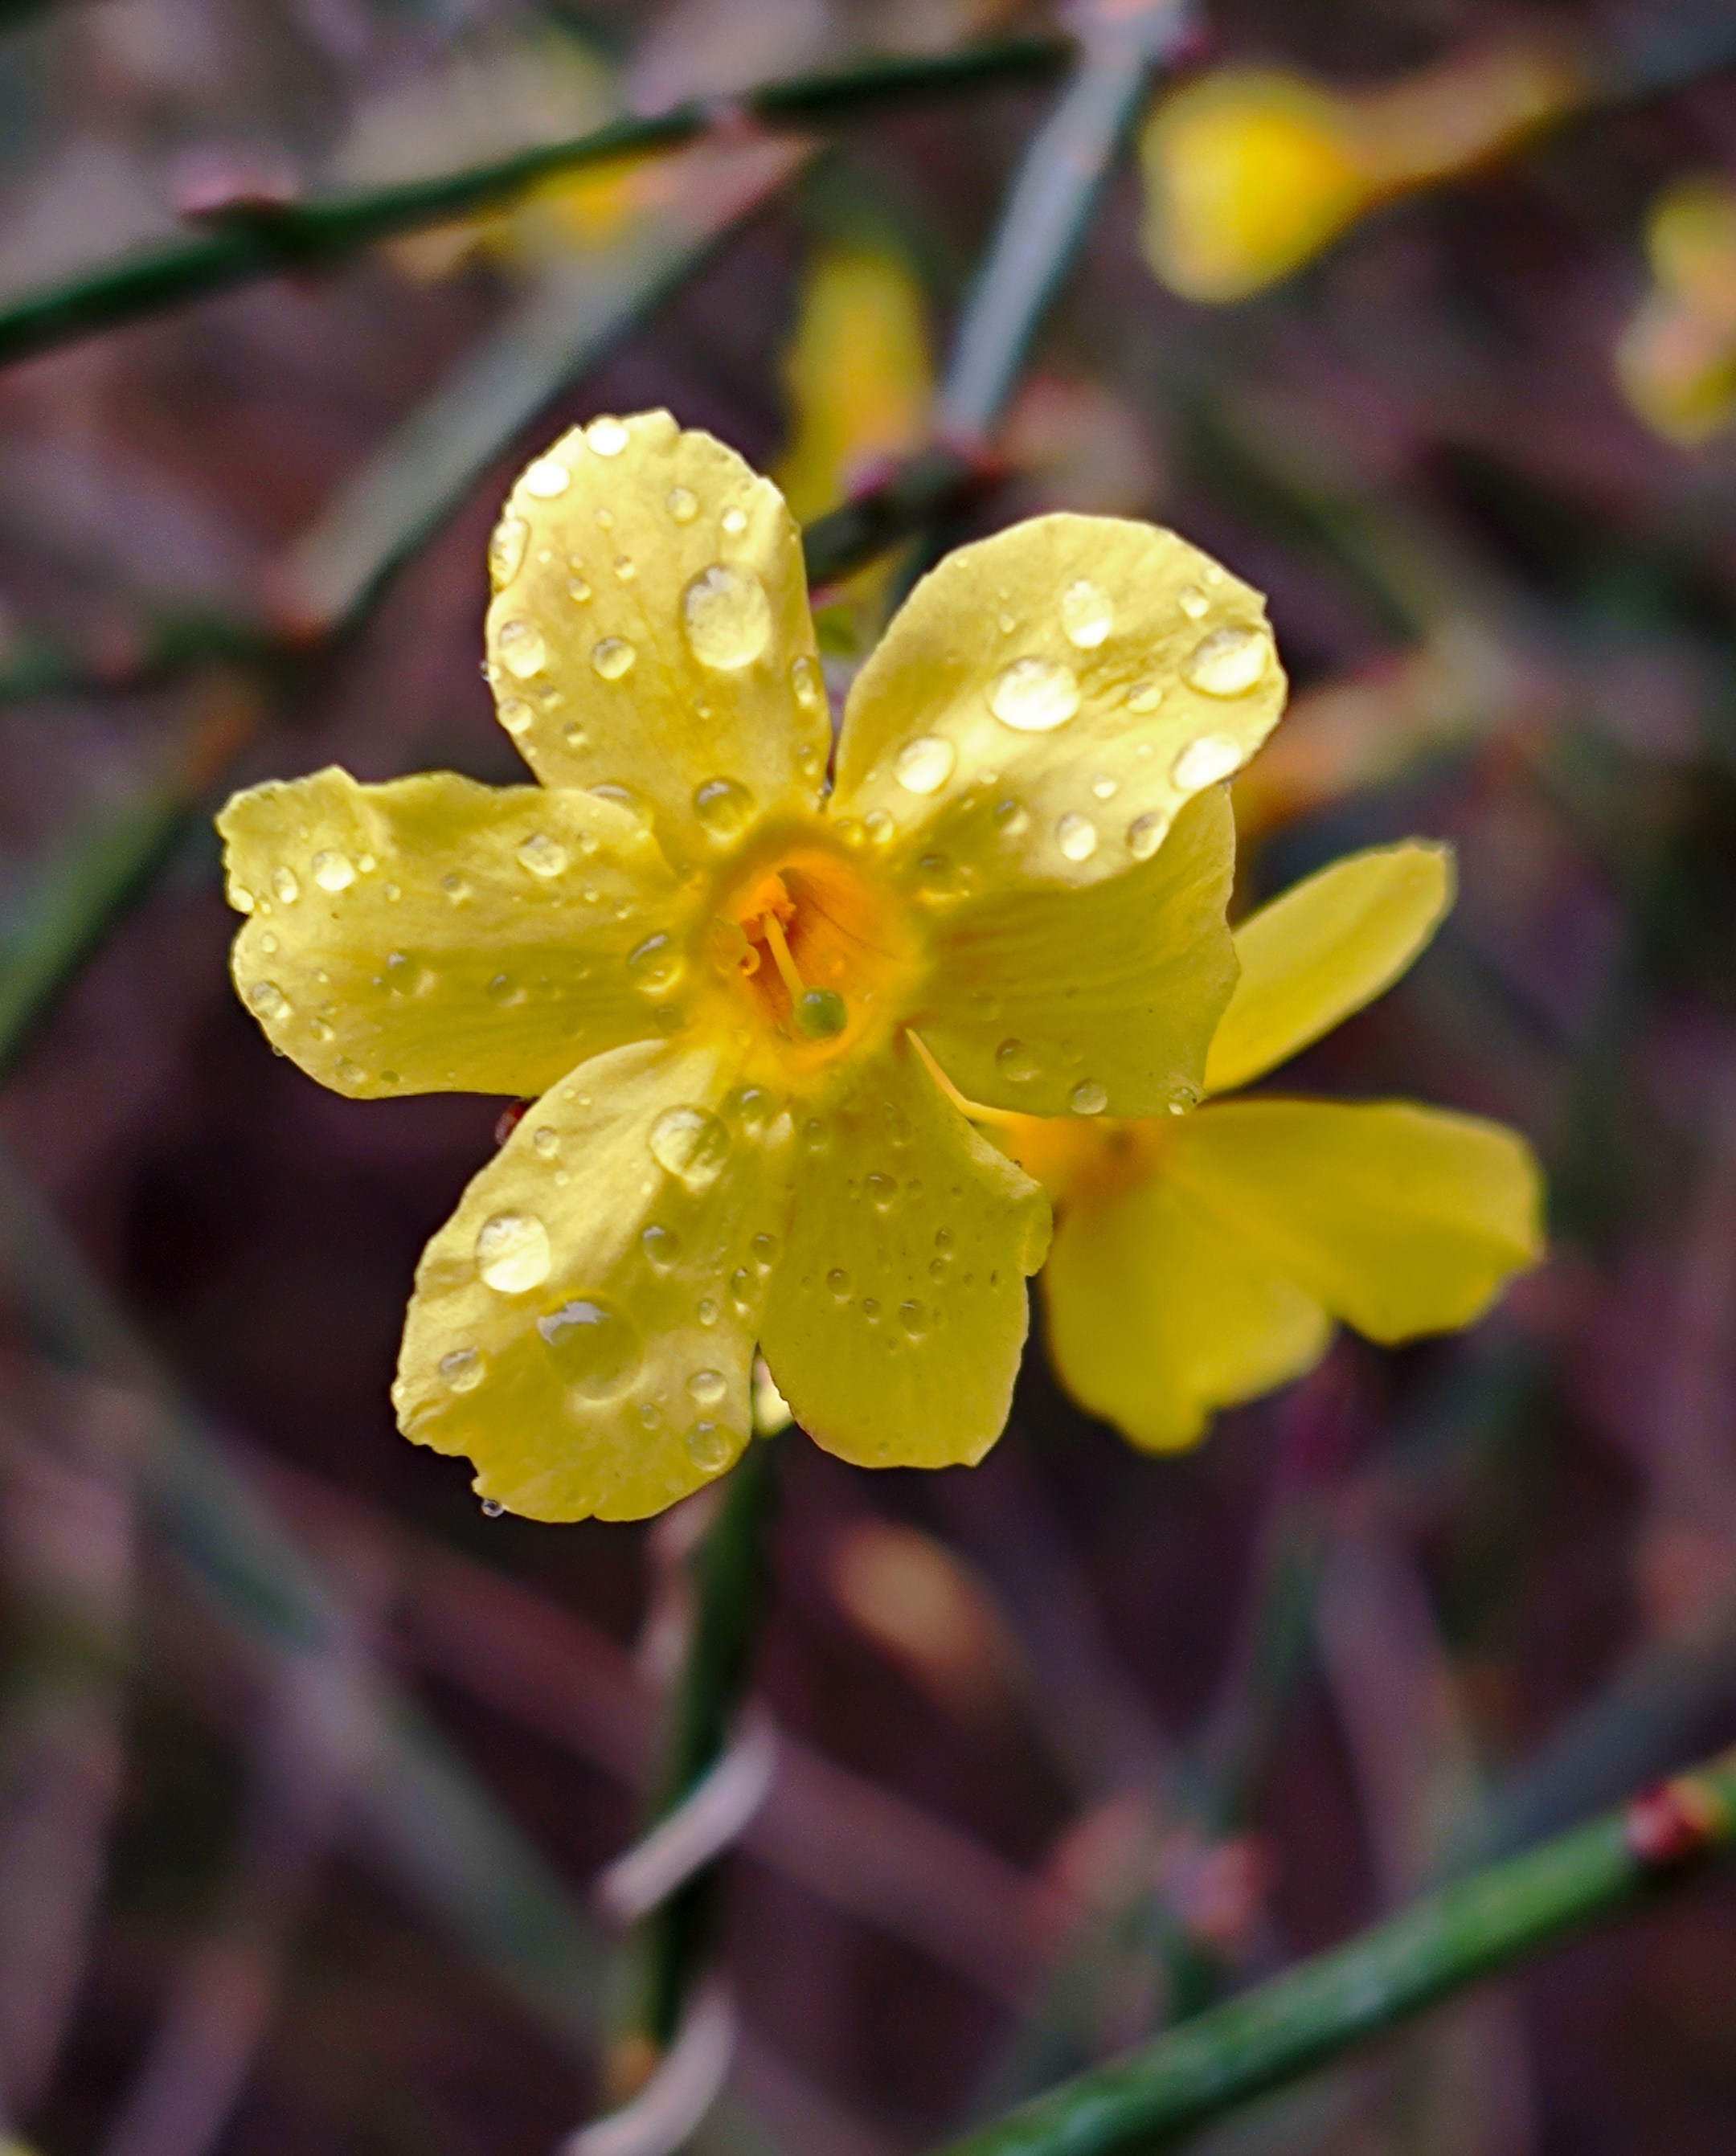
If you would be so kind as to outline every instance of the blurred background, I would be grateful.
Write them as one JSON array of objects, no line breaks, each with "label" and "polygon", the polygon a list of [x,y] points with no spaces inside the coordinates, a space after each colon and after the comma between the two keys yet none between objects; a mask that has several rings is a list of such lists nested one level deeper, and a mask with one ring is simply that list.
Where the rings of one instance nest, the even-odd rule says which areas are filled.
[{"label": "blurred background", "polygon": [[[230,990],[211,809],[231,786],[341,762],[367,779],[439,765],[500,782],[522,776],[479,673],[487,535],[512,473],[574,420],[664,403],[775,474],[811,520],[922,447],[1009,187],[1067,79],[1057,16],[993,0],[13,0],[0,8],[0,312],[127,254],[247,229],[280,203],[427,178],[696,98],[717,101],[702,139],[549,178],[514,203],[29,353],[0,372],[0,2079],[11,2130],[44,2156],[485,2156],[543,2151],[597,2107],[610,1958],[588,1885],[637,1830],[695,1521],[555,1528],[481,1515],[465,1468],[398,1439],[386,1394],[415,1256],[493,1143],[497,1101],[343,1101],[275,1059]],[[1338,1096],[1414,1096],[1514,1122],[1549,1166],[1554,1256],[1472,1334],[1390,1355],[1344,1339],[1310,1379],[1222,1419],[1194,1454],[1146,1460],[1067,1404],[1033,1343],[1007,1436],[979,1471],[866,1476],[787,1439],[758,1689],[784,1735],[779,1780],[727,1875],[727,1939],[746,2032],[708,2148],[896,2156],[1356,1928],[1477,1855],[1518,1848],[1736,1734],[1736,9],[1694,1],[1522,8],[1499,0],[1215,0],[1170,43],[987,445],[907,546],[821,594],[834,692],[913,571],[945,545],[1058,506],[1171,523],[1265,591],[1296,691],[1291,717],[1236,789],[1250,901],[1349,848],[1416,832],[1456,842],[1463,897],[1403,986],[1314,1051],[1288,1082]],[[1219,2128],[1212,2148],[1388,2156],[1711,2156],[1736,2118],[1736,1890],[1715,1880]],[[905,91],[767,132],[731,101],[758,83],[860,64],[904,69]],[[948,77],[937,64],[968,44],[1003,60]]]}]

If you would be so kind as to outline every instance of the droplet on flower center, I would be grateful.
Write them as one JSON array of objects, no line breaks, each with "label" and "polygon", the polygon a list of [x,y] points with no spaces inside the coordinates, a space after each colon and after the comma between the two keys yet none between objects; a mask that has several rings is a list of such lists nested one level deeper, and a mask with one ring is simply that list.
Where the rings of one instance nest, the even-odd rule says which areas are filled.
[{"label": "droplet on flower center", "polygon": [[552,1353],[561,1383],[585,1401],[603,1401],[619,1393],[635,1374],[642,1358],[642,1344],[637,1330],[622,1313],[603,1300],[580,1296],[537,1320],[537,1331]]},{"label": "droplet on flower center", "polygon": [[999,721],[1016,731],[1033,732],[1051,731],[1069,721],[1078,710],[1081,700],[1077,680],[1066,666],[1040,658],[1026,657],[1014,661],[997,676],[989,692],[989,709]]},{"label": "droplet on flower center", "polygon": [[1266,672],[1270,649],[1268,639],[1260,631],[1243,627],[1227,627],[1214,632],[1202,641],[1183,668],[1184,679],[1195,689],[1215,697],[1231,698],[1248,693]]},{"label": "droplet on flower center", "polygon": [[1104,591],[1088,580],[1081,579],[1070,585],[1062,595],[1061,608],[1063,629],[1069,640],[1079,649],[1091,649],[1102,645],[1112,631],[1114,618],[1112,603]]},{"label": "droplet on flower center", "polygon": [[691,1193],[697,1195],[710,1188],[722,1170],[731,1142],[727,1128],[716,1116],[695,1106],[675,1106],[664,1111],[653,1124],[648,1142],[654,1160]]},{"label": "droplet on flower center", "polygon": [[814,988],[804,990],[794,1004],[794,1017],[798,1029],[809,1040],[832,1039],[844,1031],[848,1023],[848,1011],[843,998],[835,990]]},{"label": "droplet on flower center", "polygon": [[751,570],[716,562],[688,584],[682,598],[683,623],[688,642],[700,663],[716,670],[735,671],[752,663],[766,647],[772,632],[771,605],[762,583]]},{"label": "droplet on flower center", "polygon": [[1215,783],[1235,771],[1243,761],[1243,748],[1231,737],[1221,735],[1205,735],[1186,745],[1178,755],[1172,767],[1172,779],[1179,790],[1191,793]]},{"label": "droplet on flower center", "polygon": [[479,1274],[485,1285],[501,1293],[520,1294],[541,1284],[547,1276],[552,1265],[549,1240],[545,1226],[536,1215],[506,1213],[490,1217],[478,1231],[475,1250]]},{"label": "droplet on flower center", "polygon": [[906,742],[898,752],[894,765],[898,784],[914,795],[929,795],[937,791],[952,774],[957,760],[953,743],[942,737],[931,735],[917,737]]},{"label": "droplet on flower center", "polygon": [[546,660],[546,647],[542,636],[532,624],[519,619],[512,619],[501,624],[495,639],[495,649],[501,661],[517,679],[528,679],[542,669]]}]

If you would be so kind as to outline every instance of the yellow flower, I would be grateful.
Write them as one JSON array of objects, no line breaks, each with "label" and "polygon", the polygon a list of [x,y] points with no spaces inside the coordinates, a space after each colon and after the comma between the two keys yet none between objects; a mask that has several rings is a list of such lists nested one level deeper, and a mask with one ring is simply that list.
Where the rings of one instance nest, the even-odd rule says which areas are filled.
[{"label": "yellow flower", "polygon": [[1535,46],[1473,51],[1378,90],[1342,95],[1277,69],[1233,66],[1193,79],[1157,104],[1140,139],[1147,200],[1144,249],[1155,274],[1170,290],[1194,300],[1225,301],[1243,297],[1291,273],[1379,202],[1486,160],[1571,107],[1584,93],[1579,72],[1565,54]]},{"label": "yellow flower", "polygon": [[1234,844],[1223,780],[1273,724],[1284,686],[1259,597],[1172,534],[1139,524],[1063,515],[1035,520],[953,555],[917,587],[853,684],[827,794],[829,723],[805,599],[799,536],[777,490],[717,442],[656,412],[571,432],[520,477],[494,538],[488,649],[501,721],[542,783],[496,789],[439,773],[367,787],[335,769],[239,795],[223,812],[238,988],[275,1044],[319,1081],[356,1098],[447,1088],[539,1096],[426,1250],[408,1317],[395,1399],[407,1435],[475,1461],[483,1496],[543,1519],[647,1515],[722,1471],[747,1442],[752,1351],[818,1442],[861,1465],[939,1465],[980,1458],[1002,1428],[1050,1220],[1044,1194],[961,1115],[934,1071],[975,1100],[1051,1114],[1150,1116],[1194,1096],[1235,969],[1223,916]]},{"label": "yellow flower", "polygon": [[[1011,1152],[1050,1188],[1060,1217],[1044,1280],[1050,1356],[1068,1392],[1144,1449],[1168,1452],[1196,1442],[1215,1409],[1256,1396],[1302,1374],[1323,1355],[1338,1320],[1384,1343],[1467,1325],[1482,1313],[1508,1276],[1536,1263],[1542,1251],[1539,1174],[1523,1139],[1492,1122],[1405,1102],[1336,1103],[1263,1096],[1211,1101],[1184,1119],[1078,1126],[1016,1119],[1004,1133]],[[1205,1065],[1206,1091],[1220,1096],[1262,1075],[1383,992],[1417,957],[1451,902],[1451,860],[1446,849],[1414,840],[1343,859],[1255,914],[1235,933],[1241,974]]]},{"label": "yellow flower", "polygon": [[1656,432],[1684,447],[1695,446],[1728,428],[1736,415],[1736,192],[1718,177],[1692,177],[1675,184],[1655,203],[1647,224],[1646,246],[1655,283],[1616,344],[1617,379],[1635,413]]}]

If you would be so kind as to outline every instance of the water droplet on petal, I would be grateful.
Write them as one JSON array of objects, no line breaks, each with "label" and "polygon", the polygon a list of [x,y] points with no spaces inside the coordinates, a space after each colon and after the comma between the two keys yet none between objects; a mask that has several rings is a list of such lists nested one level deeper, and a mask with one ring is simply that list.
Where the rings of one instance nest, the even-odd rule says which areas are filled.
[{"label": "water droplet on petal", "polygon": [[693,797],[694,811],[698,819],[715,837],[726,839],[737,836],[751,819],[754,807],[753,796],[745,786],[728,778],[718,778],[706,782],[697,788]]},{"label": "water droplet on petal", "polygon": [[515,619],[501,624],[494,637],[495,651],[511,673],[519,679],[528,679],[543,668],[547,655],[542,635],[532,624]]},{"label": "water droplet on petal", "polygon": [[724,511],[720,520],[722,530],[732,536],[737,536],[746,529],[747,519],[744,511],[737,506],[732,506]]},{"label": "water droplet on petal", "polygon": [[245,990],[246,1000],[258,1016],[268,1021],[279,1020],[289,1015],[291,1009],[288,999],[276,983],[265,980],[253,983]]},{"label": "water droplet on petal", "polygon": [[1113,797],[1118,788],[1118,781],[1111,774],[1100,773],[1094,776],[1090,787],[1093,796],[1099,800],[1107,800]]},{"label": "water droplet on petal", "polygon": [[769,1232],[760,1232],[751,1239],[750,1251],[755,1267],[763,1272],[769,1270],[778,1256],[778,1239]]},{"label": "water droplet on petal", "polygon": [[327,892],[338,892],[354,884],[357,871],[347,856],[340,852],[324,850],[314,853],[311,865],[314,882]]},{"label": "water droplet on petal", "polygon": [[706,1111],[694,1106],[675,1106],[664,1111],[653,1124],[648,1142],[654,1160],[691,1193],[698,1195],[711,1188],[722,1170],[730,1145],[729,1133],[721,1120]]},{"label": "water droplet on petal", "polygon": [[1107,1106],[1107,1094],[1103,1087],[1094,1081],[1086,1081],[1076,1086],[1070,1095],[1070,1106],[1075,1113],[1082,1116],[1094,1116],[1102,1112]]},{"label": "water droplet on petal", "polygon": [[527,525],[519,518],[506,516],[496,525],[490,543],[489,564],[493,586],[497,590],[511,582],[521,567],[529,536]]},{"label": "water droplet on petal", "polygon": [[1113,605],[1107,594],[1089,580],[1081,579],[1071,584],[1062,594],[1061,610],[1064,633],[1076,649],[1091,649],[1101,645],[1111,633],[1114,619]]},{"label": "water droplet on petal", "polygon": [[480,1509],[485,1517],[493,1520],[504,1515],[506,1508],[501,1501],[493,1498],[483,1498],[480,1502]]},{"label": "water droplet on petal", "polygon": [[1070,720],[1080,707],[1080,691],[1076,678],[1066,666],[1037,657],[1025,657],[1014,662],[997,676],[989,692],[989,709],[999,721],[1016,731],[1031,732],[1051,731]]},{"label": "water droplet on petal", "polygon": [[1205,594],[1196,585],[1189,584],[1182,588],[1178,596],[1178,603],[1183,613],[1190,620],[1197,620],[1202,618],[1208,609],[1209,602]]},{"label": "water droplet on petal", "polygon": [[882,1213],[887,1212],[895,1202],[897,1193],[897,1183],[894,1178],[883,1173],[869,1173],[864,1179],[864,1189],[875,1209]]},{"label": "water droplet on petal", "polygon": [[1205,694],[1220,698],[1231,698],[1247,694],[1266,673],[1271,650],[1269,639],[1259,630],[1242,627],[1225,627],[1204,638],[1182,669],[1187,684]]},{"label": "water droplet on petal", "polygon": [[603,680],[613,681],[622,678],[634,665],[637,654],[634,647],[625,639],[612,636],[603,639],[594,645],[590,655],[593,669]]},{"label": "water droplet on petal", "polygon": [[273,872],[271,880],[273,892],[280,902],[285,906],[294,905],[300,897],[300,886],[295,875],[287,866],[280,866]]},{"label": "water droplet on petal", "polygon": [[533,721],[535,714],[531,706],[521,699],[507,698],[501,701],[496,709],[501,725],[513,737],[517,737],[526,732]]},{"label": "water droplet on petal", "polygon": [[1185,793],[1194,793],[1224,778],[1240,766],[1244,753],[1240,744],[1228,736],[1207,734],[1187,744],[1177,755],[1170,773],[1176,788]]},{"label": "water droplet on petal", "polygon": [[792,690],[797,703],[804,711],[811,714],[821,709],[825,702],[824,680],[819,666],[812,657],[804,654],[797,657],[791,664],[790,676]]},{"label": "water droplet on petal", "polygon": [[475,1348],[466,1348],[455,1350],[441,1358],[437,1367],[440,1377],[452,1393],[465,1394],[473,1390],[481,1383],[485,1367],[483,1358]]},{"label": "water droplet on petal", "polygon": [[501,1293],[517,1294],[540,1285],[547,1277],[551,1265],[550,1241],[544,1224],[535,1214],[506,1213],[490,1217],[478,1231],[474,1249],[479,1273],[485,1284]]},{"label": "water droplet on petal", "polygon": [[1081,863],[1089,859],[1097,849],[1098,835],[1095,826],[1090,819],[1076,812],[1068,812],[1059,819],[1055,827],[1056,843],[1063,855],[1071,861]]},{"label": "water droplet on petal", "polygon": [[905,1332],[914,1342],[919,1342],[927,1337],[929,1328],[928,1313],[918,1301],[910,1300],[899,1303],[898,1315]]},{"label": "water droplet on petal", "polygon": [[689,644],[700,663],[715,670],[735,670],[751,664],[766,647],[773,630],[770,603],[762,583],[751,570],[716,562],[689,583],[682,596],[683,623]]},{"label": "water droplet on petal", "polygon": [[699,1405],[708,1407],[718,1405],[726,1396],[728,1388],[727,1380],[721,1372],[709,1368],[694,1372],[686,1380],[686,1390]]},{"label": "water droplet on petal", "polygon": [[620,1392],[635,1373],[642,1358],[642,1342],[633,1323],[605,1300],[580,1296],[537,1320],[537,1330],[554,1356],[558,1378],[568,1389],[586,1401],[602,1401]]},{"label": "water droplet on petal", "polygon": [[699,500],[691,490],[681,485],[675,485],[670,489],[665,497],[665,508],[673,520],[681,524],[686,524],[694,521],[699,511]]},{"label": "water droplet on petal", "polygon": [[522,482],[526,491],[534,496],[547,499],[557,496],[565,491],[570,484],[571,474],[568,466],[554,457],[544,457],[533,461],[525,471]]},{"label": "water droplet on petal", "polygon": [[538,1156],[545,1160],[552,1159],[558,1155],[560,1149],[560,1139],[557,1132],[548,1126],[540,1126],[534,1129],[532,1135],[533,1148]]},{"label": "water droplet on petal", "polygon": [[1129,850],[1137,860],[1148,860],[1157,851],[1167,833],[1169,819],[1164,812],[1155,811],[1141,815],[1130,823],[1126,835],[1126,841]]},{"label": "water droplet on petal", "polygon": [[679,946],[667,932],[659,932],[645,938],[627,955],[626,968],[636,988],[648,994],[660,994],[674,986],[683,972],[683,957]]},{"label": "water droplet on petal", "polygon": [[1163,701],[1163,690],[1161,685],[1152,682],[1140,682],[1130,686],[1125,699],[1127,708],[1136,714],[1143,715],[1156,710]]},{"label": "water droplet on petal", "polygon": [[848,1274],[841,1268],[835,1267],[827,1273],[827,1285],[835,1300],[841,1303],[848,1301],[850,1291],[850,1284]]},{"label": "water droplet on petal", "polygon": [[568,579],[567,588],[569,598],[576,603],[582,604],[588,603],[593,596],[593,589],[588,582],[582,576],[575,575]]},{"label": "water droplet on petal", "polygon": [[706,1419],[696,1421],[686,1432],[684,1440],[686,1449],[694,1465],[707,1473],[720,1472],[729,1465],[737,1452],[738,1442],[734,1435],[721,1425]]},{"label": "water droplet on petal", "polygon": [[1035,1079],[1040,1074],[1040,1062],[1033,1052],[1021,1040],[1008,1039],[1001,1043],[996,1051],[996,1065],[1004,1075],[1012,1082],[1025,1083]]},{"label": "water droplet on petal", "polygon": [[862,827],[865,834],[870,841],[876,844],[884,844],[895,834],[896,826],[891,817],[884,809],[876,808],[869,811],[864,818]]},{"label": "water droplet on petal", "polygon": [[613,564],[614,572],[618,580],[623,583],[631,582],[636,576],[636,564],[626,555],[617,556]]},{"label": "water droplet on petal", "polygon": [[658,1270],[667,1270],[674,1263],[680,1251],[680,1240],[675,1231],[660,1224],[651,1224],[641,1232],[640,1242],[649,1262]]},{"label": "water droplet on petal", "polygon": [[234,910],[244,915],[249,915],[254,911],[255,901],[253,893],[245,887],[238,884],[231,884],[228,895],[228,901]]},{"label": "water droplet on petal", "polygon": [[715,1327],[720,1315],[717,1303],[711,1298],[702,1298],[696,1306],[696,1317],[701,1326],[706,1328]]},{"label": "water droplet on petal", "polygon": [[516,859],[526,870],[540,878],[548,879],[560,875],[569,864],[566,849],[544,833],[537,832],[528,836],[516,849]]},{"label": "water droplet on petal", "polygon": [[612,416],[602,416],[593,420],[585,429],[586,445],[595,454],[606,459],[619,455],[630,440],[629,430],[619,418]]},{"label": "water droplet on petal", "polygon": [[1003,834],[1012,839],[1021,836],[1030,829],[1030,819],[1029,812],[1023,803],[1015,798],[1009,798],[998,803],[994,812],[997,824]]},{"label": "water droplet on petal", "polygon": [[895,771],[898,783],[911,793],[921,796],[935,793],[951,776],[956,763],[956,752],[953,743],[941,736],[918,736],[905,742],[895,758]]}]

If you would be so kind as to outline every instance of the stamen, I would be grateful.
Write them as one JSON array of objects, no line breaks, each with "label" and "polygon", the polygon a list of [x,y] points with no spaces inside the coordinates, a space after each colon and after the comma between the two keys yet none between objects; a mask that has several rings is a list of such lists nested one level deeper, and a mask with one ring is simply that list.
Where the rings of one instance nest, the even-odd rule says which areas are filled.
[{"label": "stamen", "polygon": [[792,1014],[798,1030],[810,1040],[829,1039],[842,1032],[849,1021],[845,999],[834,990],[809,988],[804,983],[792,958],[781,921],[774,912],[768,911],[760,921],[774,963],[791,999]]}]

